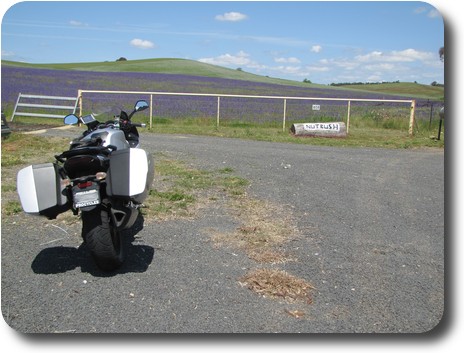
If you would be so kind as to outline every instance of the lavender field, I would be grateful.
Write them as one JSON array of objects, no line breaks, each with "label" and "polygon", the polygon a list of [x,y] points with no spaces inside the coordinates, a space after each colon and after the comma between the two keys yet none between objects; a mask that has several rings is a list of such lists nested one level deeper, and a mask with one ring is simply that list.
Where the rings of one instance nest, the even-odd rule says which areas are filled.
[{"label": "lavender field", "polygon": [[[19,93],[29,94],[76,97],[79,90],[145,91],[220,94],[255,95],[297,97],[391,99],[412,99],[407,97],[338,89],[332,87],[322,88],[310,86],[302,87],[228,79],[174,74],[127,72],[101,72],[56,70],[18,67],[2,65],[1,72],[1,101],[2,109],[8,117],[12,112]],[[222,97],[221,102],[221,122],[238,124],[264,124],[281,126],[283,113],[283,100]],[[153,98],[153,114],[158,122],[171,121],[177,119],[191,119],[197,121],[215,121],[217,112],[217,97],[184,97],[160,95]],[[289,100],[286,107],[288,123],[303,121],[319,121],[324,120],[341,121],[347,117],[347,103],[338,101],[322,101],[318,100],[304,101]],[[384,122],[398,118],[405,123],[400,124],[401,128],[407,127],[410,109],[408,104],[388,103],[351,103],[351,116],[374,122],[382,121],[383,127],[388,127]],[[149,99],[149,95],[143,96],[85,94],[83,102],[85,113],[98,111],[106,107],[124,107],[129,109],[137,99]],[[417,104],[416,119],[426,121],[433,120],[438,121],[438,111],[442,103],[418,99]],[[319,105],[321,110],[313,110],[313,105]]]}]

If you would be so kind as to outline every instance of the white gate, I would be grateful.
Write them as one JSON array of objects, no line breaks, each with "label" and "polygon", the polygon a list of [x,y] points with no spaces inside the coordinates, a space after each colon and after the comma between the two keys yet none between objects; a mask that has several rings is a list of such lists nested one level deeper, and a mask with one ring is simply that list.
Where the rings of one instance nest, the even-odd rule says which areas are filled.
[{"label": "white gate", "polygon": [[[68,113],[75,113],[78,106],[78,97],[43,96],[39,95],[32,95],[19,93],[10,122],[11,120],[12,122],[15,116],[43,117],[46,118],[63,118]],[[62,114],[52,114],[52,112],[58,110],[66,112]],[[30,108],[39,109],[40,113],[33,112]],[[73,101],[73,105],[64,105],[67,102]],[[27,111],[18,111],[18,108],[26,108]],[[53,104],[58,102],[63,102],[63,105]],[[44,104],[46,102],[49,104]]]}]

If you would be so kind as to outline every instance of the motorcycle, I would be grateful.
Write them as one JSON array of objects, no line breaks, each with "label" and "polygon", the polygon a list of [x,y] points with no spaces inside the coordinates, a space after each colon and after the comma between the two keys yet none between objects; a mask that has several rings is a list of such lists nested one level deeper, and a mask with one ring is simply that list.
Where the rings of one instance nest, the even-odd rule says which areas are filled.
[{"label": "motorcycle", "polygon": [[138,100],[130,114],[122,111],[111,120],[102,123],[97,120],[93,114],[79,117],[74,114],[67,115],[64,119],[64,124],[74,125],[80,122],[86,125],[87,129],[82,135],[71,142],[69,150],[55,156],[56,162],[29,166],[20,170],[17,176],[17,189],[23,210],[27,213],[44,216],[54,220],[59,214],[71,210],[75,216],[80,214],[82,222],[82,237],[98,267],[104,271],[113,271],[121,266],[125,258],[123,231],[133,226],[139,214],[139,209],[147,196],[154,177],[154,167],[151,154],[140,148],[139,134],[136,127],[145,127],[145,124],[138,124],[131,121],[133,115],[150,107],[145,100]]}]

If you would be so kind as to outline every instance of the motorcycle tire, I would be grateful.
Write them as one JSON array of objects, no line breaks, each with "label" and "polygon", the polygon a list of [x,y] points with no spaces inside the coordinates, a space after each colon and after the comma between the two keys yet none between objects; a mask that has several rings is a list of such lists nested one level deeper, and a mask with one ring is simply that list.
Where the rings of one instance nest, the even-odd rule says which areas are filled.
[{"label": "motorcycle tire", "polygon": [[111,218],[107,210],[98,205],[94,210],[82,212],[82,236],[95,262],[100,269],[104,271],[111,271],[115,270],[121,266],[125,257],[122,233],[113,226]]}]

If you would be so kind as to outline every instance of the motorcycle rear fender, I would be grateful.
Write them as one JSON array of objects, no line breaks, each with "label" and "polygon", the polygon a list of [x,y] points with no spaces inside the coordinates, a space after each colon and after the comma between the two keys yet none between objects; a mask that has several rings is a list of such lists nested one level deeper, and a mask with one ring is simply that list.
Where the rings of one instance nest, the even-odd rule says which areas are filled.
[{"label": "motorcycle rear fender", "polygon": [[58,166],[53,163],[47,163],[45,164],[32,165],[20,170],[17,175],[17,189],[22,208],[26,213],[39,215],[43,215],[49,218],[56,218],[57,215],[70,209],[70,204],[66,195],[65,187],[61,185],[61,179],[58,172]]},{"label": "motorcycle rear fender", "polygon": [[131,228],[134,224],[139,214],[138,209],[131,207],[127,207],[120,205],[112,205],[110,210],[112,219],[116,228],[122,230]]}]

